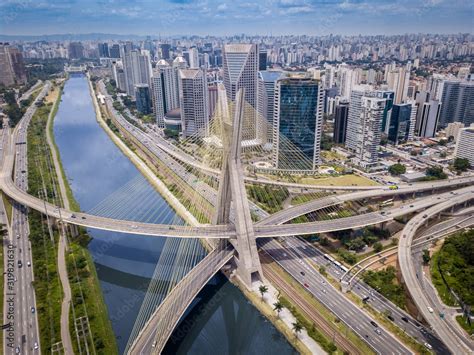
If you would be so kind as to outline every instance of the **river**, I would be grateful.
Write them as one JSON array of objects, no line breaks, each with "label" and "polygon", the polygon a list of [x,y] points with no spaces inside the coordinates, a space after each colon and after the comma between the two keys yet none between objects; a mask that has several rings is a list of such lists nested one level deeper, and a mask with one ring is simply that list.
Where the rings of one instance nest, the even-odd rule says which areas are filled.
[{"label": "river", "polygon": [[[82,75],[71,75],[65,85],[61,103],[54,124],[54,134],[64,169],[74,195],[82,210],[89,211],[131,182],[142,179],[138,170],[113,143],[97,122],[86,78]],[[221,275],[216,275],[200,293],[173,334],[165,349],[165,353],[176,354],[271,354],[277,352],[282,355],[295,353],[293,349],[286,340],[247,300],[236,287]],[[164,239],[145,236],[140,236],[90,229],[89,233],[93,238],[88,247],[95,263],[100,283],[120,352],[124,350],[149,282],[164,245]],[[164,199],[144,179],[148,193],[154,198],[156,209],[165,212],[158,215],[157,223],[180,223],[180,219]],[[129,216],[133,217],[137,210],[130,207]]]}]

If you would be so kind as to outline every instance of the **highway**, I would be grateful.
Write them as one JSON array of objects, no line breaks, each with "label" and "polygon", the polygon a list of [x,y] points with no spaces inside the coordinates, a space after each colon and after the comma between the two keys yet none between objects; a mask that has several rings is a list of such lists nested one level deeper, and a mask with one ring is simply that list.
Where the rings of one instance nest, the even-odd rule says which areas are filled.
[{"label": "highway", "polygon": [[[437,354],[446,354],[450,352],[443,343],[433,334],[407,313],[398,307],[378,292],[363,282],[359,280],[351,292],[361,299],[369,296],[368,304],[379,313],[383,314],[388,310],[393,319],[392,322],[401,329],[418,341],[429,343]],[[284,248],[291,251],[301,259],[307,259],[312,263],[311,267],[318,266],[324,266],[328,274],[332,277],[337,280],[342,276],[343,270],[332,262],[325,258],[324,253],[310,244],[306,240],[299,238],[295,238],[286,240],[280,244]]]},{"label": "highway", "polygon": [[474,185],[460,190],[457,190],[450,200],[436,205],[417,215],[408,222],[402,232],[402,237],[400,240],[398,248],[398,259],[402,276],[408,290],[420,313],[438,336],[444,341],[446,345],[454,354],[469,353],[474,351],[474,346],[472,341],[468,340],[452,319],[447,318],[443,319],[439,316],[440,309],[433,304],[427,296],[425,291],[421,286],[419,282],[419,278],[412,254],[412,245],[414,237],[420,227],[438,214],[451,207],[474,199]]},{"label": "highway", "polygon": [[[34,279],[31,245],[28,238],[29,234],[29,228],[26,207],[14,202],[12,216],[11,229],[6,254],[8,258],[8,271],[12,271],[14,279],[13,283],[8,283],[5,292],[5,300],[8,305],[7,317],[13,317],[9,320],[13,323],[4,340],[4,354],[12,354],[20,352],[24,354],[40,353],[39,344],[39,332],[36,308],[35,292],[32,283]],[[37,108],[35,104],[49,92],[50,84],[46,83],[36,100],[32,103],[15,129],[16,160],[13,175],[16,188],[22,191],[26,191],[28,186],[27,173],[27,145],[22,143],[26,141],[26,129]],[[6,161],[6,146],[3,146],[3,166]],[[5,132],[5,136],[9,136],[9,132]]]},{"label": "highway", "polygon": [[[367,313],[351,302],[338,290],[325,280],[325,279],[308,261],[306,257],[302,257],[299,253],[294,253],[292,249],[283,249],[276,240],[269,240],[264,242],[260,243],[262,250],[270,256],[317,299],[346,324],[380,354],[411,354],[411,351],[407,348],[380,325],[375,322]],[[375,326],[370,322],[374,322],[378,326]],[[380,334],[376,332],[379,330]]]}]

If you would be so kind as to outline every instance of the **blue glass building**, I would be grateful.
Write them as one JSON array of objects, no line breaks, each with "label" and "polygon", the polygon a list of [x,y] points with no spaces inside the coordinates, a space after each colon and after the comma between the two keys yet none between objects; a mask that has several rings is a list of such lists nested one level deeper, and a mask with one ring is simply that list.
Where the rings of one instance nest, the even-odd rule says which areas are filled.
[{"label": "blue glass building", "polygon": [[140,85],[135,85],[135,95],[137,111],[143,114],[150,114],[152,111],[151,99],[150,94],[149,86],[145,84],[138,84]]},{"label": "blue glass building", "polygon": [[410,121],[411,117],[412,105],[410,104],[393,104],[388,131],[388,139],[391,143],[396,144],[403,143],[407,141],[409,137],[410,129]]},{"label": "blue glass building", "polygon": [[320,146],[322,123],[322,113],[324,101],[324,92],[317,80],[303,76],[278,79],[275,97],[274,144],[274,163],[278,169],[291,170],[315,170],[320,158]]}]

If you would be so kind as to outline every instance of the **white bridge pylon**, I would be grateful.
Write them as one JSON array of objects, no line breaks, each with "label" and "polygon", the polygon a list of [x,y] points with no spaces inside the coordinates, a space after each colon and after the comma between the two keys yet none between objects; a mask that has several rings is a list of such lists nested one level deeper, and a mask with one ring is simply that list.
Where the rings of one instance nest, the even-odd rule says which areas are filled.
[{"label": "white bridge pylon", "polygon": [[229,240],[235,249],[235,260],[237,267],[237,275],[247,287],[251,286],[252,280],[261,279],[263,275],[257,249],[253,223],[243,177],[244,173],[241,161],[241,149],[242,131],[244,116],[244,89],[240,89],[236,96],[233,119],[231,120],[227,99],[223,85],[219,83],[219,105],[222,113],[221,126],[223,145],[223,163],[218,191],[216,215],[213,222],[217,225],[224,225],[231,224],[230,215],[231,204],[233,205],[234,215],[233,223],[235,227],[236,237]]}]

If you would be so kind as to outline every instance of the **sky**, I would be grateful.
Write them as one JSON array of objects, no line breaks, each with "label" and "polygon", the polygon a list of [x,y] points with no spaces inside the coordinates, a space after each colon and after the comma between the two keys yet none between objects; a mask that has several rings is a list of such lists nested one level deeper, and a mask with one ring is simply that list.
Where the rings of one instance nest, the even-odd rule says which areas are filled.
[{"label": "sky", "polygon": [[366,34],[443,33],[474,32],[474,0],[468,0],[242,0],[95,0],[58,0],[54,1],[34,0],[0,0],[0,34],[19,35],[102,33],[148,35],[156,36],[183,35],[232,35],[241,33],[267,35],[298,34],[318,35],[337,34],[349,35]]}]

